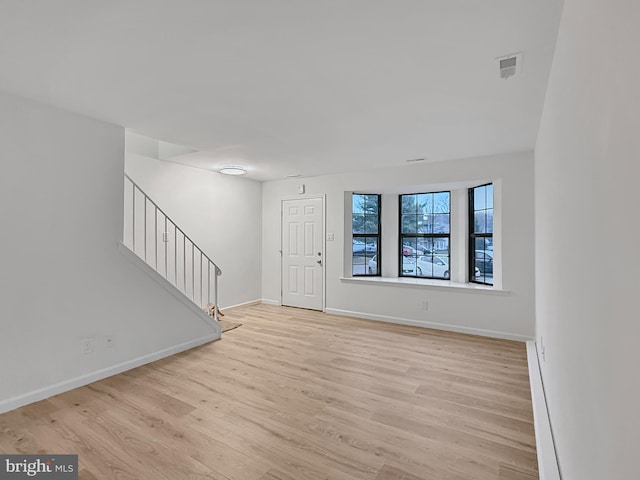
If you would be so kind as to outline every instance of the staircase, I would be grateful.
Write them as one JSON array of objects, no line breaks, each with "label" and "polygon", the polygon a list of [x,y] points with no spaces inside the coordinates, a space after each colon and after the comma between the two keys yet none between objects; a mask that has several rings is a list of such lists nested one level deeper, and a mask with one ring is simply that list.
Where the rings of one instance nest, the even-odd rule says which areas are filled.
[{"label": "staircase", "polygon": [[[197,306],[211,315],[214,321],[218,323],[218,279],[222,274],[221,270],[184,232],[129,176],[124,174],[124,217],[123,244],[148,266]],[[214,305],[211,312],[209,305]]]}]

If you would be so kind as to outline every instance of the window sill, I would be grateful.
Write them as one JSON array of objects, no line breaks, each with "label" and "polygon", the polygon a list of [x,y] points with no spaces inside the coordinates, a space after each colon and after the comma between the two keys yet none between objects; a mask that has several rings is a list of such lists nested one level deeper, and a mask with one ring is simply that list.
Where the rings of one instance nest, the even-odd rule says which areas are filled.
[{"label": "window sill", "polygon": [[499,289],[495,287],[472,283],[464,283],[441,280],[423,279],[403,277],[340,277],[341,282],[384,285],[401,287],[437,289],[495,295],[507,296],[511,293],[506,290]]}]

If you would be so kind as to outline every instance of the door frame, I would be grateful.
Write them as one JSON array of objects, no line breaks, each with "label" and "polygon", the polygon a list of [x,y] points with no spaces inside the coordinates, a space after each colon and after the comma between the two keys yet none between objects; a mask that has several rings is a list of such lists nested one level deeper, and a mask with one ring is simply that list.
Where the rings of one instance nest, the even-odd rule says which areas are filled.
[{"label": "door frame", "polygon": [[320,199],[322,200],[322,219],[321,223],[322,233],[322,258],[323,262],[322,277],[322,312],[326,312],[326,269],[327,265],[326,258],[326,194],[317,194],[313,195],[300,195],[280,198],[280,228],[279,226],[280,241],[280,305],[283,306],[283,284],[284,280],[283,263],[283,237],[282,233],[283,227],[283,222],[284,202],[297,200]]}]

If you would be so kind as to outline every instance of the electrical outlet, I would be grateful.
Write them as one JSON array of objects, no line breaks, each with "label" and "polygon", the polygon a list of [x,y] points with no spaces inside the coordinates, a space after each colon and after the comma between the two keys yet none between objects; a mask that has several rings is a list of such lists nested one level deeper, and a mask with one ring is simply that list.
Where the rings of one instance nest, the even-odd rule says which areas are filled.
[{"label": "electrical outlet", "polygon": [[87,355],[85,354],[90,354],[94,352],[95,343],[93,337],[91,337],[87,338],[81,339],[81,353]]},{"label": "electrical outlet", "polygon": [[429,302],[427,300],[423,300],[421,303],[421,309],[427,311],[429,308]]},{"label": "electrical outlet", "polygon": [[109,349],[114,348],[115,344],[115,337],[112,335],[108,335],[104,337],[104,348]]}]

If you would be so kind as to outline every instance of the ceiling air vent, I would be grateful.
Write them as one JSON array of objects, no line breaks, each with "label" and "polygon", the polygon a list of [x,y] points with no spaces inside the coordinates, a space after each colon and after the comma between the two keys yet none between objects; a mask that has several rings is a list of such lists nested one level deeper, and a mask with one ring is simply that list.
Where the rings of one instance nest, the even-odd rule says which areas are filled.
[{"label": "ceiling air vent", "polygon": [[500,78],[505,79],[512,77],[521,71],[522,55],[520,54],[514,54],[499,58],[498,58]]}]

